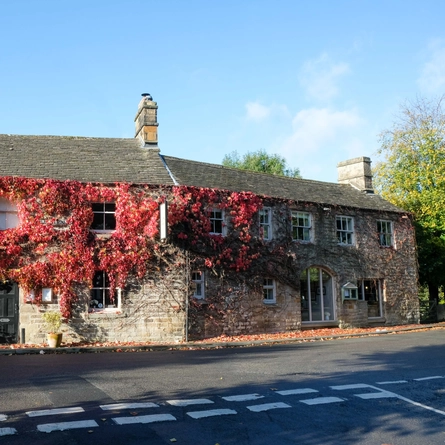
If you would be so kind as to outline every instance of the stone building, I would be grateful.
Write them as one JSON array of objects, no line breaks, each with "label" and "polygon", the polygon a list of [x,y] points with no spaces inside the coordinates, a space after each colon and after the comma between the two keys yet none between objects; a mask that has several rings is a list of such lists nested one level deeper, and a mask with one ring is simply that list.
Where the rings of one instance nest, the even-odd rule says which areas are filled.
[{"label": "stone building", "polygon": [[[415,236],[410,214],[384,200],[373,192],[370,158],[362,157],[338,163],[338,184],[249,172],[163,155],[158,146],[157,105],[149,95],[143,95],[135,118],[136,134],[134,139],[0,135],[0,341],[17,341],[20,336],[27,342],[43,343],[45,336],[40,313],[62,309],[71,313],[63,328],[66,341],[93,340],[128,341],[176,341],[225,334],[279,332],[324,326],[350,327],[418,323],[419,317]],[[48,195],[66,187],[77,190],[116,190],[116,203],[103,192],[86,199],[88,208],[75,197],[67,198],[77,209],[65,207],[62,215]],[[157,204],[139,231],[133,252],[128,245],[129,214],[140,216],[133,202]],[[125,282],[114,291],[112,273],[123,275],[119,257],[125,258],[129,263]],[[89,230],[74,232],[84,213],[88,218]],[[38,224],[48,236],[41,238],[35,232]],[[155,222],[161,231],[146,235]],[[26,215],[36,218],[33,224],[24,220]],[[84,261],[75,249],[85,249]],[[87,264],[97,264],[97,270],[91,272]],[[70,282],[65,268],[71,268]]]}]

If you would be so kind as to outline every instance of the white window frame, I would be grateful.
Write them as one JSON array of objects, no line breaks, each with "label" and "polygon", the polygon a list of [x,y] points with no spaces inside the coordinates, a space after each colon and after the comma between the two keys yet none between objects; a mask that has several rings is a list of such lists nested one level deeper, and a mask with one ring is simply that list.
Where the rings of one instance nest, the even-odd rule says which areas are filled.
[{"label": "white window frame", "polygon": [[[102,215],[103,219],[103,227],[105,227],[105,219],[106,215],[110,215],[112,214],[114,218],[114,228],[112,229],[98,229],[92,228],[91,231],[95,233],[111,233],[115,231],[116,229],[116,224],[117,224],[115,216],[116,210],[116,206],[115,202],[94,202],[92,203],[93,213],[96,215]],[[110,205],[111,203],[114,207],[114,210],[112,211],[106,209],[106,205]],[[94,210],[94,205],[102,205],[102,210]]]},{"label": "white window frame", "polygon": [[[336,218],[336,234],[339,245],[350,246],[356,245],[355,243],[354,218],[350,216],[337,215]],[[340,221],[341,225],[341,228],[338,227]]]},{"label": "white window frame", "polygon": [[[92,312],[115,312],[120,310],[121,308],[121,301],[122,293],[120,288],[116,288],[115,302],[115,306],[111,307],[89,307],[89,311]],[[94,283],[92,283],[92,285],[90,289],[90,298],[89,300],[91,304],[92,298],[92,291],[95,289],[105,290],[110,289],[110,287],[102,286],[94,287]],[[104,271],[97,270],[96,269],[95,274],[99,272],[106,274],[106,272]]]},{"label": "white window frame", "polygon": [[0,230],[5,230],[17,227],[19,224],[18,210],[16,204],[7,200],[8,199],[0,198]]},{"label": "white window frame", "polygon": [[[225,236],[226,234],[225,213],[223,209],[215,208],[211,208],[209,218],[211,226],[210,235],[216,235]],[[212,230],[216,229],[215,224],[220,222],[221,226],[221,232],[217,232]],[[219,213],[222,215],[218,217],[214,214]]]},{"label": "white window frame", "polygon": [[393,222],[388,220],[377,220],[377,230],[379,238],[379,245],[382,247],[394,247],[394,241]]},{"label": "white window frame", "polygon": [[272,238],[272,209],[267,207],[265,207],[259,211],[259,221],[261,238],[264,240],[271,240]]},{"label": "white window frame", "polygon": [[[291,213],[291,232],[293,241],[306,242],[312,242],[312,216],[309,212],[305,212],[293,210]],[[302,234],[302,238],[298,236],[300,232]],[[303,223],[301,225],[300,223],[302,219]]]},{"label": "white window frame", "polygon": [[272,304],[276,303],[276,282],[274,279],[266,277],[267,278],[263,278],[263,302],[266,304]]},{"label": "white window frame", "polygon": [[193,270],[191,273],[191,280],[194,284],[193,297],[197,299],[205,299],[205,272],[197,270]]}]

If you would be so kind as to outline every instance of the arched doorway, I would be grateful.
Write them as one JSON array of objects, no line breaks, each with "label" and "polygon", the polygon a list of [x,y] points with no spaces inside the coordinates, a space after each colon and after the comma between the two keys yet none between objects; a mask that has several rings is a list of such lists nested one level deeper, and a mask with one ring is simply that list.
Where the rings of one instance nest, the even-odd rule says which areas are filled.
[{"label": "arched doorway", "polygon": [[312,322],[331,321],[336,319],[335,306],[335,293],[334,280],[331,274],[321,267],[310,267],[302,272],[300,279],[301,305],[301,312],[302,322]]}]

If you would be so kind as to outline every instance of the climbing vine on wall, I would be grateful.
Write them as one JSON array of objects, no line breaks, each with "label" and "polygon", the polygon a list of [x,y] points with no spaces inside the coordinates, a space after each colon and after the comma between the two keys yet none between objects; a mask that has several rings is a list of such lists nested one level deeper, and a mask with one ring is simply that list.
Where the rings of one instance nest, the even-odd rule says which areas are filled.
[{"label": "climbing vine on wall", "polygon": [[[252,225],[257,221],[254,216],[262,206],[262,199],[250,192],[233,192],[191,187],[156,187],[121,184],[109,185],[40,179],[1,177],[0,182],[0,196],[17,204],[20,223],[17,227],[0,231],[0,280],[15,280],[29,297],[31,291],[35,292],[34,300],[38,303],[41,299],[41,287],[51,287],[58,294],[61,311],[64,317],[69,318],[76,298],[73,287],[77,282],[90,286],[95,271],[102,270],[108,273],[112,294],[117,287],[124,287],[130,274],[140,278],[144,277],[156,258],[160,256],[165,245],[159,239],[159,204],[167,199],[169,203],[169,214],[170,240],[174,245],[191,250],[206,268],[227,268],[245,272],[259,254],[255,247],[259,237],[252,239]],[[89,230],[93,219],[92,203],[96,202],[115,202],[116,229],[110,233],[102,234]],[[231,236],[211,235],[210,212],[213,207],[225,211],[230,220]]]}]

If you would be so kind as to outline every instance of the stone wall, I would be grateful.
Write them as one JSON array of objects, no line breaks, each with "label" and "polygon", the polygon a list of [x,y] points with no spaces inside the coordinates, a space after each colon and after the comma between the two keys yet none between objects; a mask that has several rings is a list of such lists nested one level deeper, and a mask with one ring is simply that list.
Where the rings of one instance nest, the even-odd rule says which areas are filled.
[{"label": "stone wall", "polygon": [[[88,288],[79,287],[76,292],[78,299],[75,306],[73,316],[68,322],[62,325],[63,339],[64,343],[97,341],[118,342],[144,341],[151,342],[174,341],[178,342],[183,340],[185,336],[185,290],[184,268],[180,267],[172,271],[160,271],[156,278],[149,278],[139,281],[134,279],[121,293],[121,305],[118,309],[95,310],[89,309],[90,294]],[[45,328],[40,314],[47,311],[58,311],[57,297],[52,304],[41,303],[40,305],[25,303],[21,294],[20,315],[20,326],[26,328],[25,337],[27,343],[44,343],[46,339]]]},{"label": "stone wall", "polygon": [[[387,325],[418,323],[419,317],[416,247],[413,227],[410,218],[404,214],[379,212],[305,205],[294,210],[310,212],[313,218],[314,237],[311,242],[288,242],[290,214],[282,206],[273,208],[273,218],[280,217],[282,223],[274,224],[274,243],[285,245],[283,257],[290,259],[283,272],[284,266],[276,265],[277,258],[257,259],[274,264],[272,269],[275,279],[279,273],[284,282],[277,281],[277,302],[270,305],[263,302],[261,283],[262,276],[257,276],[257,287],[247,286],[246,281],[252,284],[252,277],[245,279],[243,292],[239,293],[232,307],[221,310],[213,299],[224,299],[240,286],[240,276],[237,281],[226,274],[223,285],[220,280],[208,279],[206,283],[206,295],[209,302],[198,302],[199,309],[195,315],[196,319],[191,325],[191,335],[197,337],[208,337],[224,334],[231,335],[251,333],[282,332],[299,329],[305,326],[331,326],[335,324],[345,328],[370,326],[374,324]],[[336,297],[336,319],[317,323],[301,323],[300,276],[305,269],[316,266],[323,268],[334,278]],[[342,302],[341,287],[348,282],[358,284],[362,279],[377,283],[381,287],[382,311],[379,317],[369,311],[367,302],[362,300],[346,300]],[[336,235],[336,215],[354,216],[356,241],[352,246],[339,246]],[[394,247],[381,247],[377,231],[377,220],[388,220],[393,222],[394,238]],[[250,273],[256,269],[254,264]]]},{"label": "stone wall", "polygon": [[[191,297],[189,309],[185,305],[186,297],[193,293],[188,281],[194,266],[189,266],[181,249],[171,246],[176,266],[153,267],[143,280],[132,279],[121,293],[121,306],[115,310],[91,311],[88,306],[90,297],[88,288],[77,288],[78,300],[74,309],[74,316],[63,328],[65,341],[180,341],[185,338],[186,316],[188,311],[189,339],[202,338],[225,334],[229,335],[282,332],[297,330],[306,326],[316,327],[316,323],[301,323],[300,275],[309,267],[321,267],[334,278],[335,300],[335,318],[317,324],[323,326],[360,327],[376,323],[387,325],[417,323],[419,319],[416,248],[412,222],[406,214],[368,211],[318,205],[299,204],[292,209],[308,212],[312,215],[313,239],[309,242],[291,241],[289,204],[282,202],[273,207],[273,240],[265,244],[260,255],[246,272],[238,272],[228,269],[219,276],[204,268],[206,279],[206,299],[200,302]],[[361,280],[373,280],[381,285],[383,302],[381,317],[369,319],[367,301],[341,301],[341,287],[348,282],[357,283]],[[41,343],[46,339],[40,312],[59,308],[57,303],[36,305],[23,302],[21,294],[20,315],[20,327],[26,327],[26,342]],[[352,246],[339,246],[336,235],[336,215],[354,216],[356,241]],[[377,231],[377,219],[393,221],[395,243],[393,247],[380,247]],[[276,281],[276,302],[272,304],[264,303],[262,285],[265,276],[271,276]]]}]

